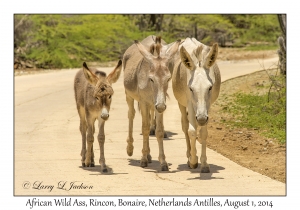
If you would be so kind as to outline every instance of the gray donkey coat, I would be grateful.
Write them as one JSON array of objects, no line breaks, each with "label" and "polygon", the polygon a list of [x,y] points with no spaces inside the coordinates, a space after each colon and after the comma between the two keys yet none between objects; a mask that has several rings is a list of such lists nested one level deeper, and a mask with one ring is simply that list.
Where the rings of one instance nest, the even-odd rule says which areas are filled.
[{"label": "gray donkey coat", "polygon": [[126,100],[128,105],[129,133],[127,140],[127,152],[130,157],[133,153],[133,140],[132,133],[133,121],[135,113],[134,104],[134,100],[139,102],[142,118],[143,147],[142,151],[141,166],[145,168],[151,159],[149,143],[150,123],[150,113],[155,110],[156,122],[156,130],[155,132],[159,147],[159,159],[161,166],[161,170],[166,171],[168,170],[168,165],[165,159],[163,144],[164,131],[163,120],[163,113],[166,108],[166,98],[169,80],[171,79],[171,74],[169,68],[169,64],[177,51],[180,43],[180,40],[171,45],[167,45],[160,37],[150,36],[140,42],[136,41],[133,45],[128,48],[124,54],[123,59],[124,80],[124,84],[126,96]]},{"label": "gray donkey coat", "polygon": [[90,68],[83,62],[83,68],[79,70],[75,77],[74,82],[75,99],[80,120],[80,130],[82,137],[82,148],[81,152],[82,160],[82,166],[92,167],[95,165],[94,160],[94,156],[93,147],[95,127],[94,124],[97,118],[99,122],[99,129],[98,140],[100,148],[100,157],[99,162],[101,166],[101,172],[107,172],[105,161],[104,152],[104,144],[105,140],[104,127],[105,122],[109,117],[109,112],[113,94],[112,83],[115,83],[118,79],[121,73],[122,61],[120,60],[114,70],[107,76],[105,72],[99,71],[94,68]]}]

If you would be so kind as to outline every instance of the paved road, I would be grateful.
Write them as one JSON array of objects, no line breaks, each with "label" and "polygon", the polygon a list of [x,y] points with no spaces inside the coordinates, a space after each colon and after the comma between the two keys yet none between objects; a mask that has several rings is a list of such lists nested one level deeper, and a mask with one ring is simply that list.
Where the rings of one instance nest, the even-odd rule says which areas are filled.
[{"label": "paved road", "polygon": [[[155,137],[150,137],[150,144],[153,161],[147,168],[139,167],[142,146],[141,123],[141,117],[138,111],[135,118],[133,134],[135,150],[132,157],[128,157],[126,151],[126,142],[128,122],[127,117],[127,107],[123,85],[123,72],[117,83],[113,86],[115,92],[109,119],[105,126],[106,135],[105,152],[106,161],[110,171],[106,174],[100,174],[98,161],[99,157],[99,146],[97,140],[94,141],[96,168],[82,168],[80,160],[81,142],[81,136],[79,130],[79,119],[75,104],[73,89],[73,78],[78,70],[64,70],[56,72],[15,77],[15,100],[14,177],[14,195],[96,195],[100,196],[113,195],[123,196],[130,195],[177,195],[188,196],[195,195],[199,196],[204,195],[208,196],[215,195],[286,195],[286,185],[242,167],[223,156],[209,149],[207,150],[208,162],[211,167],[211,173],[207,174],[200,173],[199,168],[192,170],[187,167],[186,150],[184,135],[181,130],[179,109],[170,88],[169,92],[170,98],[165,115],[165,128],[170,137],[164,140],[166,159],[169,164],[169,172],[161,172],[158,160],[158,147]],[[223,81],[241,75],[260,70],[262,66],[262,61],[257,61],[247,62],[219,62]],[[278,59],[268,59],[263,62],[266,69],[277,64]],[[102,68],[103,71],[110,72],[113,68]],[[197,150],[200,151],[201,145],[197,143]],[[70,191],[71,182],[75,183]],[[73,189],[80,184],[80,189]]]}]

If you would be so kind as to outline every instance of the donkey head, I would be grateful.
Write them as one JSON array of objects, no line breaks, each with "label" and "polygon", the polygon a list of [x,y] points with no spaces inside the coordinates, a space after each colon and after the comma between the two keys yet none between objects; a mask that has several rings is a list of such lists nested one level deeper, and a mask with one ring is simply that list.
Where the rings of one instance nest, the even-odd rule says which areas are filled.
[{"label": "donkey head", "polygon": [[161,38],[159,37],[155,39],[155,44],[150,47],[150,53],[139,41],[135,41],[136,46],[145,59],[149,64],[149,69],[141,69],[139,77],[139,83],[138,85],[141,90],[147,87],[149,82],[153,92],[153,102],[156,110],[161,114],[166,108],[166,98],[168,86],[168,82],[169,82],[171,78],[171,74],[168,67],[168,63],[176,53],[180,44],[180,40],[176,41],[174,44],[164,51],[162,51],[161,42]]},{"label": "donkey head", "polygon": [[120,59],[117,65],[113,71],[112,71],[107,77],[105,72],[99,71],[93,71],[96,73],[94,73],[90,70],[85,62],[83,64],[83,70],[85,77],[90,84],[94,87],[93,93],[93,97],[92,99],[94,104],[96,103],[98,108],[101,110],[101,115],[100,115],[103,120],[107,120],[109,117],[109,112],[112,99],[112,96],[114,92],[112,87],[112,83],[115,83],[118,79],[120,75],[121,71],[122,62]]},{"label": "donkey head", "polygon": [[211,96],[213,92],[214,88],[215,78],[213,70],[211,68],[214,64],[216,60],[218,53],[218,45],[216,42],[211,48],[207,46],[203,45],[196,45],[189,53],[183,45],[180,49],[180,54],[181,60],[185,67],[190,70],[190,76],[188,84],[190,94],[189,100],[190,98],[194,110],[196,114],[196,118],[197,122],[200,126],[204,126],[208,121],[208,111],[210,107]]}]

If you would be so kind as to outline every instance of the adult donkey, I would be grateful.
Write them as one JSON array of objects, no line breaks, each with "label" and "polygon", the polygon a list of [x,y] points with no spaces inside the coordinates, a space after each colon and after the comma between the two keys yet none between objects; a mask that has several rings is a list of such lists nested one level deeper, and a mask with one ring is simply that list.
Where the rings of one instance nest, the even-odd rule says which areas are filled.
[{"label": "adult donkey", "polygon": [[101,166],[101,172],[107,172],[107,168],[105,163],[104,150],[104,144],[105,140],[104,127],[105,122],[109,117],[109,112],[112,100],[112,96],[114,92],[112,88],[112,83],[115,83],[118,79],[121,72],[122,62],[123,61],[119,60],[118,64],[112,72],[107,76],[105,72],[99,71],[97,69],[88,67],[84,61],[82,70],[79,70],[75,77],[74,84],[75,98],[78,112],[80,119],[80,130],[82,137],[82,148],[81,152],[82,160],[82,166],[93,167],[95,166],[94,160],[94,156],[93,147],[95,127],[94,126],[95,120],[98,119],[99,123],[99,129],[98,140],[100,148],[100,157],[99,162]]},{"label": "adult donkey", "polygon": [[180,40],[171,45],[166,45],[164,41],[159,37],[149,36],[140,42],[135,41],[135,43],[127,49],[123,56],[124,84],[126,96],[126,100],[128,105],[129,132],[127,140],[127,154],[132,157],[133,151],[133,136],[132,138],[133,120],[135,115],[134,100],[138,101],[142,117],[142,123],[143,145],[141,162],[140,163],[141,167],[146,167],[151,161],[149,142],[150,124],[150,111],[155,109],[156,121],[156,128],[155,133],[157,138],[159,149],[159,159],[162,171],[168,171],[168,165],[165,159],[163,144],[164,131],[163,120],[163,113],[166,108],[166,98],[169,80],[171,79],[171,74],[168,66],[169,62],[177,52],[180,42]]},{"label": "adult donkey", "polygon": [[[187,147],[187,151],[186,153],[188,160],[188,164],[190,168],[197,168],[198,164],[198,160],[196,146],[196,138],[202,145],[202,150],[200,160],[201,164],[200,168],[201,172],[206,173],[211,172],[207,161],[206,150],[207,128],[209,108],[218,97],[220,89],[221,79],[219,69],[215,61],[218,54],[218,44],[213,44],[211,48],[201,43],[194,38],[186,38],[181,46],[175,62],[172,77],[172,86],[174,95],[178,102],[179,108],[181,112],[181,117],[182,129],[185,135]],[[197,132],[200,128],[200,132],[197,139]]]}]

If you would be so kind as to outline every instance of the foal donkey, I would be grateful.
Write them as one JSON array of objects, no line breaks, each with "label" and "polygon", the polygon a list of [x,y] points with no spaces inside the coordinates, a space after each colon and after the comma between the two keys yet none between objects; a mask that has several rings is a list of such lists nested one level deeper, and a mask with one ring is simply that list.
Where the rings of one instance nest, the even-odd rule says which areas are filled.
[{"label": "foal donkey", "polygon": [[80,130],[82,137],[82,148],[81,153],[82,159],[81,159],[83,167],[95,167],[94,158],[94,154],[93,147],[95,127],[94,124],[96,119],[98,119],[99,125],[98,124],[99,129],[98,140],[100,148],[100,157],[99,162],[101,166],[101,172],[107,172],[107,168],[105,163],[104,150],[104,144],[105,140],[104,127],[105,122],[109,117],[109,112],[112,100],[112,96],[114,92],[112,88],[112,83],[115,83],[118,79],[121,72],[122,62],[123,61],[119,60],[118,64],[112,72],[107,76],[105,72],[99,71],[94,68],[89,68],[84,61],[82,70],[79,70],[75,77],[74,84],[75,98],[78,112],[80,119]]}]

